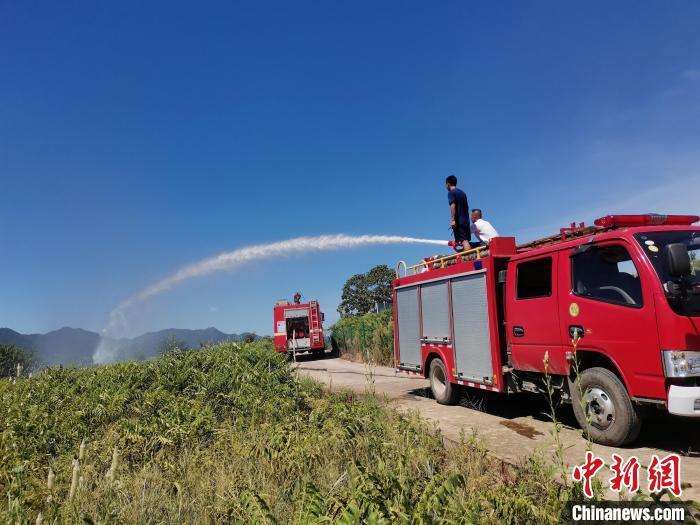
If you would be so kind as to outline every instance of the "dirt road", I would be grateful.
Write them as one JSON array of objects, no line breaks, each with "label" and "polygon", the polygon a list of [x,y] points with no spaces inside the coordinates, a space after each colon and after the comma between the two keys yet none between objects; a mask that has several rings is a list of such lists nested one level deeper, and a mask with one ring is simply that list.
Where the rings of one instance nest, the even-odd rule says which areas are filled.
[{"label": "dirt road", "polygon": [[[551,431],[553,426],[547,417],[548,407],[543,396],[525,394],[511,397],[469,389],[458,406],[441,406],[430,397],[427,379],[398,375],[393,368],[375,367],[371,375],[376,393],[386,395],[400,411],[416,410],[425,418],[435,423],[447,439],[459,440],[462,430],[468,435],[475,430],[487,447],[497,456],[509,462],[517,462],[537,450],[547,457],[553,457],[554,443]],[[683,491],[682,498],[700,501],[700,420],[676,418],[659,414],[645,421],[641,435],[633,445],[625,448],[616,448],[594,445],[593,451],[610,465],[612,452],[626,458],[636,455],[641,463],[640,482],[646,484],[646,469],[654,453],[662,457],[672,452],[681,454],[681,481],[692,485]],[[314,359],[300,356],[297,366],[299,371],[324,383],[334,389],[349,389],[363,393],[370,384],[369,370],[365,365],[334,358]],[[564,426],[560,435],[565,449],[565,460],[570,467],[582,463],[587,445],[577,426],[570,407],[561,407],[558,417]],[[610,476],[599,473],[598,477],[603,481]]]}]

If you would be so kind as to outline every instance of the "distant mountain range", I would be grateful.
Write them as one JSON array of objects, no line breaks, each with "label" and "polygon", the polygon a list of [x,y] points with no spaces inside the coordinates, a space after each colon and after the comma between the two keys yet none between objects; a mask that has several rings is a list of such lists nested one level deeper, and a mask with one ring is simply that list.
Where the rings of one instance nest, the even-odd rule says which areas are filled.
[{"label": "distant mountain range", "polygon": [[[91,364],[93,355],[102,339],[98,333],[74,328],[65,327],[45,334],[22,334],[8,328],[0,328],[0,344],[11,344],[32,350],[43,365],[70,364],[80,365]],[[206,329],[168,329],[155,332],[150,332],[134,338],[124,338],[116,340],[109,340],[110,347],[114,349],[115,360],[144,359],[158,355],[164,341],[173,339],[183,343],[192,348],[198,348],[201,344],[243,340],[248,334],[227,334],[211,327]]]}]

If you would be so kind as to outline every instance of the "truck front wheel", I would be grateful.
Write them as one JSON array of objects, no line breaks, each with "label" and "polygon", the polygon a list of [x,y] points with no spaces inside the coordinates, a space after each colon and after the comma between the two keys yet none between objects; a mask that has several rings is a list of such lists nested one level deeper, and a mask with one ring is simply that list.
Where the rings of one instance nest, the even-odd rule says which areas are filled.
[{"label": "truck front wheel", "polygon": [[593,367],[582,372],[571,386],[572,390],[573,408],[576,419],[584,431],[589,430],[592,442],[610,446],[621,446],[634,440],[639,434],[641,427],[641,421],[624,386],[618,377],[608,369],[599,367]]},{"label": "truck front wheel", "polygon": [[436,358],[431,361],[429,369],[429,375],[430,385],[433,396],[439,404],[447,405],[451,405],[455,404],[459,397],[457,386],[449,381],[445,365],[441,359]]}]

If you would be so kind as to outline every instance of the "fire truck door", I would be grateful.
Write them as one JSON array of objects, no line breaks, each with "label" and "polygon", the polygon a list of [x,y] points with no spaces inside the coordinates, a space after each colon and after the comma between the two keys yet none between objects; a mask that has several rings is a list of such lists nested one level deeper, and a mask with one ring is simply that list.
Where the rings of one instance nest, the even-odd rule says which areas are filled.
[{"label": "fire truck door", "polygon": [[424,344],[447,344],[451,345],[451,334],[448,289],[448,285],[446,281],[431,283],[421,285],[421,312],[422,336]]},{"label": "fire truck door", "polygon": [[420,337],[420,323],[418,289],[417,285],[409,287],[396,289],[398,337],[398,344],[399,352],[398,363],[399,367],[411,368],[416,370],[422,368],[422,357]]},{"label": "fire truck door", "polygon": [[632,394],[640,397],[661,398],[665,396],[664,378],[659,355],[660,348],[652,284],[653,275],[645,271],[644,259],[639,255],[636,247],[621,240],[615,240],[571,249],[560,254],[560,299],[561,336],[568,350],[572,350],[571,338],[575,329],[581,337],[578,346],[578,351],[593,351],[608,357],[620,371]]},{"label": "fire truck door", "polygon": [[508,269],[506,309],[506,327],[512,361],[515,369],[539,372],[543,372],[546,357],[550,374],[564,374],[566,367],[565,353],[562,344],[559,321],[556,271],[559,255],[555,252],[538,257],[512,262]]},{"label": "fire truck door", "polygon": [[489,327],[486,274],[482,272],[453,279],[451,284],[454,337],[455,370],[458,377],[462,379],[481,381],[485,378],[492,378],[494,374],[493,369]]}]

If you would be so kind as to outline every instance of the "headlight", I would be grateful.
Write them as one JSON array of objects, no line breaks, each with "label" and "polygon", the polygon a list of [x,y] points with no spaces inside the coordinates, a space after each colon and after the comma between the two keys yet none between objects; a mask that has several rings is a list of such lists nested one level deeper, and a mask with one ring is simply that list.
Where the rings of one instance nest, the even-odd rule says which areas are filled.
[{"label": "headlight", "polygon": [[665,376],[671,378],[693,377],[700,376],[700,352],[696,351],[671,350],[662,351]]}]

